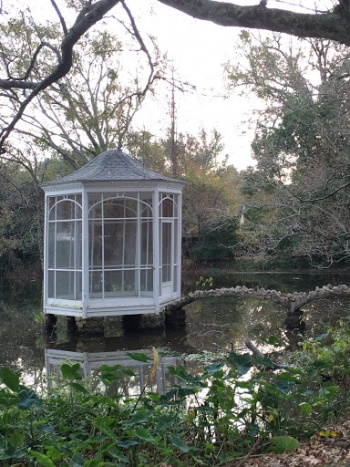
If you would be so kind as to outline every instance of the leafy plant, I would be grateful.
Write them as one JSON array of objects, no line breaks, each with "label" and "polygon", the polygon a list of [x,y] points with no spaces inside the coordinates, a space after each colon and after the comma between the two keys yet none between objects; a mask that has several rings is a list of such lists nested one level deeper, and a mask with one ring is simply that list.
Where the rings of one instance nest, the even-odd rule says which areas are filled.
[{"label": "leafy plant", "polygon": [[295,438],[290,436],[276,436],[271,439],[271,449],[273,452],[280,453],[288,452],[293,451],[301,446],[300,445],[299,441]]},{"label": "leafy plant", "polygon": [[[62,384],[42,397],[30,388],[20,385],[20,374],[6,368],[0,369],[0,458],[2,465],[9,466],[19,462],[50,467],[54,465],[80,465],[86,467],[102,465],[139,466],[167,464],[215,466],[246,455],[253,449],[288,452],[298,448],[301,439],[317,432],[324,433],[323,427],[335,414],[345,416],[349,413],[348,388],[344,379],[348,374],[347,356],[350,348],[350,325],[340,322],[338,329],[327,329],[327,334],[302,344],[302,370],[296,363],[278,369],[268,357],[230,351],[227,355],[213,355],[211,359],[205,358],[201,373],[191,374],[184,364],[167,369],[177,382],[162,396],[149,390],[160,362],[158,352],[154,348],[152,358],[142,353],[129,353],[137,363],[151,365],[148,380],[137,397],[127,397],[120,392],[120,385],[126,376],[135,378],[136,374],[120,365],[100,367],[97,377],[97,384],[83,380],[79,364],[65,363],[61,366]],[[334,370],[326,382],[318,372]],[[279,345],[272,337],[269,342]]]}]

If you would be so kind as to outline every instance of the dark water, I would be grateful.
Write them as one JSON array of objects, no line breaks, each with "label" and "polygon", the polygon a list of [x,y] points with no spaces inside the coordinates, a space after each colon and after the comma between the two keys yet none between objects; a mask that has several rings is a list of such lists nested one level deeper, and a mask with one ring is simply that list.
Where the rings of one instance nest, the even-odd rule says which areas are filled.
[{"label": "dark water", "polygon": [[[124,334],[120,320],[116,319],[108,327],[105,337],[85,338],[73,338],[67,332],[66,321],[63,317],[58,320],[57,332],[52,336],[42,333],[42,317],[41,284],[33,283],[29,289],[19,290],[0,283],[0,367],[9,367],[22,369],[24,383],[45,387],[47,383],[47,375],[56,372],[63,361],[79,362],[87,378],[103,363],[114,364],[118,363],[133,368],[138,374],[134,385],[142,387],[152,364],[141,364],[130,361],[129,352],[136,352],[151,353],[153,347],[157,349],[163,359],[158,371],[156,383],[158,391],[164,390],[166,368],[166,364],[174,364],[174,354],[187,358],[190,354],[207,354],[213,352],[224,352],[231,349],[245,349],[244,341],[249,338],[262,347],[264,341],[273,335],[285,340],[285,348],[296,348],[299,341],[304,338],[322,333],[326,324],[334,324],[340,319],[350,319],[350,299],[343,297],[317,301],[303,307],[305,330],[288,329],[285,323],[286,310],[277,304],[268,301],[252,299],[216,298],[203,300],[189,305],[186,310],[186,326],[180,330],[168,329],[156,332]],[[240,274],[219,271],[208,274],[184,274],[184,290],[195,289],[198,281],[205,284],[208,277],[213,277],[213,283],[210,287],[231,287],[237,285],[256,286],[279,290],[285,292],[313,290],[317,286],[332,284],[350,283],[350,275],[310,274]]]}]

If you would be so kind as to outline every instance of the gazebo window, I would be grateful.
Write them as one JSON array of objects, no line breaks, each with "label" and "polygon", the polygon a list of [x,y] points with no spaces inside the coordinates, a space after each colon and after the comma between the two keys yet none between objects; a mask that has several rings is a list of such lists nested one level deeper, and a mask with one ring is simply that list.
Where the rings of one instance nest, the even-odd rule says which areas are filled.
[{"label": "gazebo window", "polygon": [[180,297],[181,271],[181,214],[183,182],[159,174],[147,168],[136,159],[116,149],[111,149],[99,155],[74,172],[58,180],[43,185],[46,200],[45,221],[44,288],[44,309],[46,314],[72,316],[86,318],[101,316],[116,316],[151,313],[157,313],[168,304]]},{"label": "gazebo window", "polygon": [[160,193],[159,198],[159,226],[161,249],[162,253],[160,266],[161,270],[159,275],[160,281],[160,286],[163,294],[169,293],[170,287],[175,294],[178,290],[179,285],[177,280],[179,267],[178,258],[178,241],[179,237],[178,226],[178,195],[174,194]]},{"label": "gazebo window", "polygon": [[82,218],[81,195],[68,195],[64,196],[51,196],[48,200],[49,211],[48,220],[48,297],[56,299],[81,299],[82,293],[82,248],[81,244],[82,232]]},{"label": "gazebo window", "polygon": [[116,196],[110,193],[89,194],[89,292],[91,297],[106,298],[120,296],[138,296],[149,295],[153,289],[153,257],[152,250],[153,240],[152,219],[153,215],[151,194],[140,194],[130,193]]}]

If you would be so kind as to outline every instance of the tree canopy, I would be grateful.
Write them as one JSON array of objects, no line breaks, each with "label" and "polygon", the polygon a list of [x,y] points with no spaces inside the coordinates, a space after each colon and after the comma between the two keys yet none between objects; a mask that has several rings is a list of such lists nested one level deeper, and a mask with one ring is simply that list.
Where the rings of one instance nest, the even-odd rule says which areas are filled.
[{"label": "tree canopy", "polygon": [[[117,0],[77,1],[69,2],[69,6],[75,10],[75,18],[70,26],[66,20],[62,10],[56,0],[49,0],[60,25],[60,32],[54,45],[50,42],[50,38],[43,34],[37,29],[40,40],[35,48],[29,48],[21,53],[26,55],[26,69],[16,70],[16,61],[20,56],[11,56],[2,72],[6,74],[0,78],[0,87],[3,91],[3,96],[17,100],[17,107],[16,112],[2,128],[0,132],[0,152],[5,150],[5,142],[10,134],[22,117],[29,104],[39,95],[70,73],[74,60],[74,52],[77,44],[86,33],[109,14],[113,11],[118,19],[119,10],[114,12],[114,7],[121,6],[129,17],[130,25],[127,29],[138,42],[140,48],[149,59],[150,69],[153,65],[149,53],[128,5],[127,0]],[[321,8],[312,12],[300,13],[292,10],[286,2],[281,9],[271,8],[263,2],[250,6],[246,6],[209,0],[157,0],[161,3],[198,19],[212,22],[221,26],[262,29],[281,32],[301,37],[325,38],[350,46],[350,25],[349,0],[341,0],[331,3],[329,8]],[[39,59],[49,53],[55,58],[54,63],[38,78],[34,71]],[[5,10],[1,8],[2,22],[7,20],[8,14]],[[317,3],[323,6],[323,1]]]},{"label": "tree canopy", "polygon": [[245,172],[245,221],[243,231],[244,241],[256,254],[259,250],[265,254],[290,257],[307,258],[314,264],[325,266],[348,260],[350,251],[348,246],[350,227],[348,216],[350,198],[349,161],[349,97],[348,82],[349,51],[347,47],[326,40],[314,39],[299,41],[291,40],[288,48],[278,33],[261,41],[252,38],[251,32],[243,31],[241,35],[239,64],[228,64],[226,68],[233,87],[242,86],[249,94],[253,93],[266,104],[260,113],[252,147],[257,167]]}]

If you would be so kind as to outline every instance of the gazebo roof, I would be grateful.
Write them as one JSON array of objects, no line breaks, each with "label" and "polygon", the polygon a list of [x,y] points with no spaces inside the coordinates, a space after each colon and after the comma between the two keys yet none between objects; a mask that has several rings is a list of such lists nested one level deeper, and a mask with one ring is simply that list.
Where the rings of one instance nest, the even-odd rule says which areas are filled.
[{"label": "gazebo roof", "polygon": [[171,178],[157,173],[145,167],[141,162],[117,149],[111,149],[102,153],[74,172],[58,180],[42,184],[43,188],[50,186],[59,186],[77,182],[104,181],[145,181],[149,180],[156,181],[169,181],[183,184],[183,182]]}]

